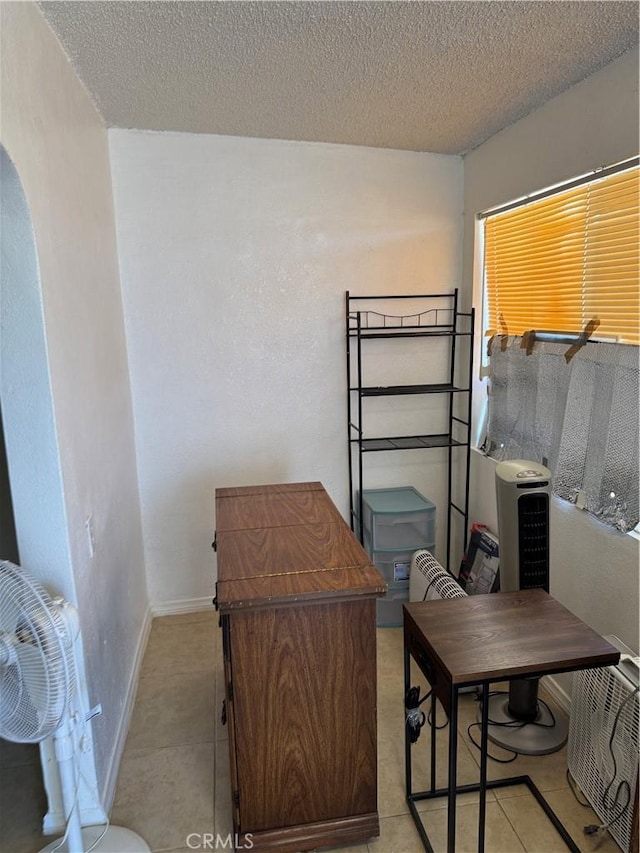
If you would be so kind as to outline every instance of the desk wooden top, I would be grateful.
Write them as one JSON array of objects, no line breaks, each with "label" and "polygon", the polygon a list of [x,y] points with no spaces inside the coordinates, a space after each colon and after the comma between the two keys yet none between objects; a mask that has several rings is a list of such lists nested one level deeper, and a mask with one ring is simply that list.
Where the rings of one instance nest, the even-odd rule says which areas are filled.
[{"label": "desk wooden top", "polygon": [[412,642],[423,648],[434,665],[451,684],[506,680],[516,677],[534,676],[614,664],[619,661],[619,651],[542,589],[506,592],[414,603],[404,605],[405,640],[409,634]]},{"label": "desk wooden top", "polygon": [[326,523],[227,531],[217,534],[217,549],[219,566],[218,581],[225,581],[252,578],[269,575],[280,575],[370,565],[371,560],[346,524],[342,522]]},{"label": "desk wooden top", "polygon": [[236,487],[218,488],[216,491],[216,497],[233,497],[257,494],[272,494],[303,491],[323,491],[323,486],[319,481],[313,482],[304,482],[279,484],[253,485]]},{"label": "desk wooden top", "polygon": [[221,612],[246,608],[267,607],[284,604],[328,599],[348,599],[379,596],[386,592],[386,583],[320,484],[310,483],[238,488],[238,495],[233,488],[216,490],[218,577],[216,598]]},{"label": "desk wooden top", "polygon": [[280,527],[316,523],[345,522],[326,492],[322,490],[306,490],[244,494],[236,496],[221,496],[216,492],[216,529],[218,533],[237,530]]},{"label": "desk wooden top", "polygon": [[222,613],[250,608],[255,609],[294,603],[298,604],[327,600],[369,598],[384,595],[387,588],[384,580],[374,565],[346,568],[338,568],[333,570],[301,572],[278,576],[264,576],[217,583],[217,600],[219,609]]}]

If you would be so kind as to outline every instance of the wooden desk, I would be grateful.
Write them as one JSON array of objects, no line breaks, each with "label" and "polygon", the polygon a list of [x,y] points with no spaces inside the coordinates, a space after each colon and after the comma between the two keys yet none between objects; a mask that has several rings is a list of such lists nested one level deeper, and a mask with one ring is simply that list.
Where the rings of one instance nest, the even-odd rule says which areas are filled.
[{"label": "wooden desk", "polygon": [[377,796],[375,598],[387,591],[384,581],[319,483],[303,483],[216,490],[218,577],[216,596],[222,625],[234,827],[239,846],[250,843],[255,851],[299,851],[361,841],[379,834]]},{"label": "wooden desk", "polygon": [[277,484],[220,488],[216,490],[216,497],[230,497],[243,496],[255,494],[272,494],[305,491],[324,491],[322,484],[318,481],[312,482]]},{"label": "wooden desk", "polygon": [[[410,686],[410,655],[414,658],[433,689],[431,701],[431,786],[429,791],[413,793],[411,777],[411,745],[405,735],[406,787],[408,804],[426,850],[432,853],[432,848],[415,804],[419,800],[448,796],[448,853],[455,852],[455,813],[457,792],[480,791],[478,850],[483,852],[487,789],[526,783],[570,849],[575,853],[580,851],[529,776],[521,776],[487,782],[487,736],[489,683],[615,664],[620,656],[617,650],[543,590],[537,589],[408,604],[404,606],[404,644],[405,696]],[[482,690],[481,749],[480,784],[456,786],[458,691],[468,685],[479,685]],[[437,790],[435,782],[435,728],[436,696],[449,716],[449,735],[448,788]]]}]

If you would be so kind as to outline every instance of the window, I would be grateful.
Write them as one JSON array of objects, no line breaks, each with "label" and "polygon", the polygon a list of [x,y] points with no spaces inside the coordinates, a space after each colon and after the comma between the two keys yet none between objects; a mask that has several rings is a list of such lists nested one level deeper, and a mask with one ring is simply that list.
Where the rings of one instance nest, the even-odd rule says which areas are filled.
[{"label": "window", "polygon": [[598,319],[597,337],[628,343],[640,344],[638,276],[639,259],[638,250],[638,165],[517,207],[487,215],[485,223],[485,290],[487,301],[489,329],[501,334],[523,335],[533,329],[577,335],[585,330],[594,317]]},{"label": "window", "polygon": [[638,158],[592,176],[484,214],[484,308],[489,366],[489,409],[485,450],[498,459],[524,458],[547,463],[553,472],[555,493],[595,514],[606,523],[627,531],[638,523],[638,345],[640,341],[639,238]]}]

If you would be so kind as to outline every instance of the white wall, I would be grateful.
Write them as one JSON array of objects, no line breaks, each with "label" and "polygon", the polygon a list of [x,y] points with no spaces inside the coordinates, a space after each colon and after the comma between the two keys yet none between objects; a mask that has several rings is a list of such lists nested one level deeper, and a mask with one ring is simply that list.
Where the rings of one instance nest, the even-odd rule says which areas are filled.
[{"label": "white wall", "polygon": [[[635,49],[549,102],[527,117],[497,134],[467,156],[464,165],[465,196],[464,281],[468,297],[472,292],[475,214],[486,209],[604,165],[616,162],[638,153],[638,53]],[[560,500],[554,500],[552,518],[551,592],[568,608],[602,634],[614,633],[633,649],[638,649],[638,541],[603,525],[591,516]],[[472,459],[472,517],[497,529],[495,503],[494,462],[476,453]],[[485,388],[478,382],[475,391],[478,404]],[[481,295],[476,285],[475,304],[481,305]]]},{"label": "white wall", "polygon": [[[104,714],[93,722],[99,785],[112,784],[118,758],[118,736],[147,605],[131,402],[118,271],[107,134],[99,116],[35,3],[2,3],[2,141],[20,176],[32,218],[40,273],[42,307],[54,421],[63,493],[65,529],[56,533],[65,541],[51,541],[52,554],[66,548],[70,565],[67,576],[58,580],[47,568],[45,555],[37,569],[40,577],[77,603],[82,626],[91,701],[102,703]],[[96,550],[91,557],[85,523],[87,516],[93,516]],[[28,532],[22,523],[18,532],[21,553]],[[12,459],[7,435],[10,470]]]},{"label": "white wall", "polygon": [[212,597],[215,579],[215,559],[210,547],[215,528],[214,491],[219,486],[320,479],[345,515],[348,502],[344,328],[344,293],[432,292],[457,286],[460,278],[462,177],[461,158],[354,147],[174,133],[164,134],[110,130],[115,205],[133,393],[146,556],[151,600],[156,609],[174,600]]}]

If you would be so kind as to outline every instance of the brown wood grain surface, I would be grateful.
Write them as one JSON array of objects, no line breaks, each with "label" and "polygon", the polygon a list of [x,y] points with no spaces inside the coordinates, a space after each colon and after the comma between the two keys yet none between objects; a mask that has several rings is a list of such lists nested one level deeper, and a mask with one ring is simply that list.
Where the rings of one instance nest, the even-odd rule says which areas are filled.
[{"label": "brown wood grain surface", "polygon": [[[235,748],[235,720],[233,710],[233,701],[228,689],[232,682],[231,655],[230,622],[228,618],[221,617],[223,656],[223,672],[225,688],[225,714],[230,750],[230,756],[229,767],[231,788],[232,792],[238,790],[238,778]],[[231,806],[234,826],[238,826],[240,818],[238,804],[232,800]],[[222,714],[222,707],[218,712]]]},{"label": "brown wood grain surface", "polygon": [[312,571],[218,582],[216,587],[218,607],[221,613],[244,608],[271,607],[282,604],[301,603],[324,598],[341,599],[384,595],[387,588],[383,578],[373,565],[360,566],[322,571]]},{"label": "brown wood grain surface", "polygon": [[260,485],[255,485],[220,488],[216,489],[216,497],[226,497],[243,496],[257,494],[272,494],[303,491],[319,491],[323,490],[322,483],[316,481],[314,482],[284,483]]},{"label": "brown wood grain surface", "polygon": [[337,509],[324,490],[311,490],[290,492],[258,494],[250,494],[232,497],[216,497],[216,533],[233,530],[286,526],[316,523],[345,522]]},{"label": "brown wood grain surface", "polygon": [[217,598],[222,617],[234,819],[234,829],[242,840],[252,835],[254,850],[284,853],[367,840],[379,832],[376,785],[376,681],[375,596],[385,592],[385,583],[319,483],[219,489],[216,495],[218,573]]},{"label": "brown wood grain surface", "polygon": [[292,827],[286,827],[239,835],[237,848],[254,849],[257,853],[300,853],[326,847],[340,847],[379,835],[379,814],[375,813],[339,818]]},{"label": "brown wood grain surface", "polygon": [[235,749],[238,773],[241,832],[254,832],[281,827],[290,827],[376,812],[376,673],[375,600],[323,603],[303,607],[239,612],[230,617],[235,727]]},{"label": "brown wood grain surface", "polygon": [[359,565],[370,565],[371,560],[348,527],[340,521],[328,524],[322,523],[221,532],[217,535],[218,573],[219,581],[289,573],[315,571]]},{"label": "brown wood grain surface", "polygon": [[405,605],[405,636],[411,633],[413,642],[422,645],[438,670],[454,683],[494,681],[521,676],[567,671],[586,667],[615,664],[619,659],[619,651],[542,589],[496,593],[449,600],[436,600]]}]

